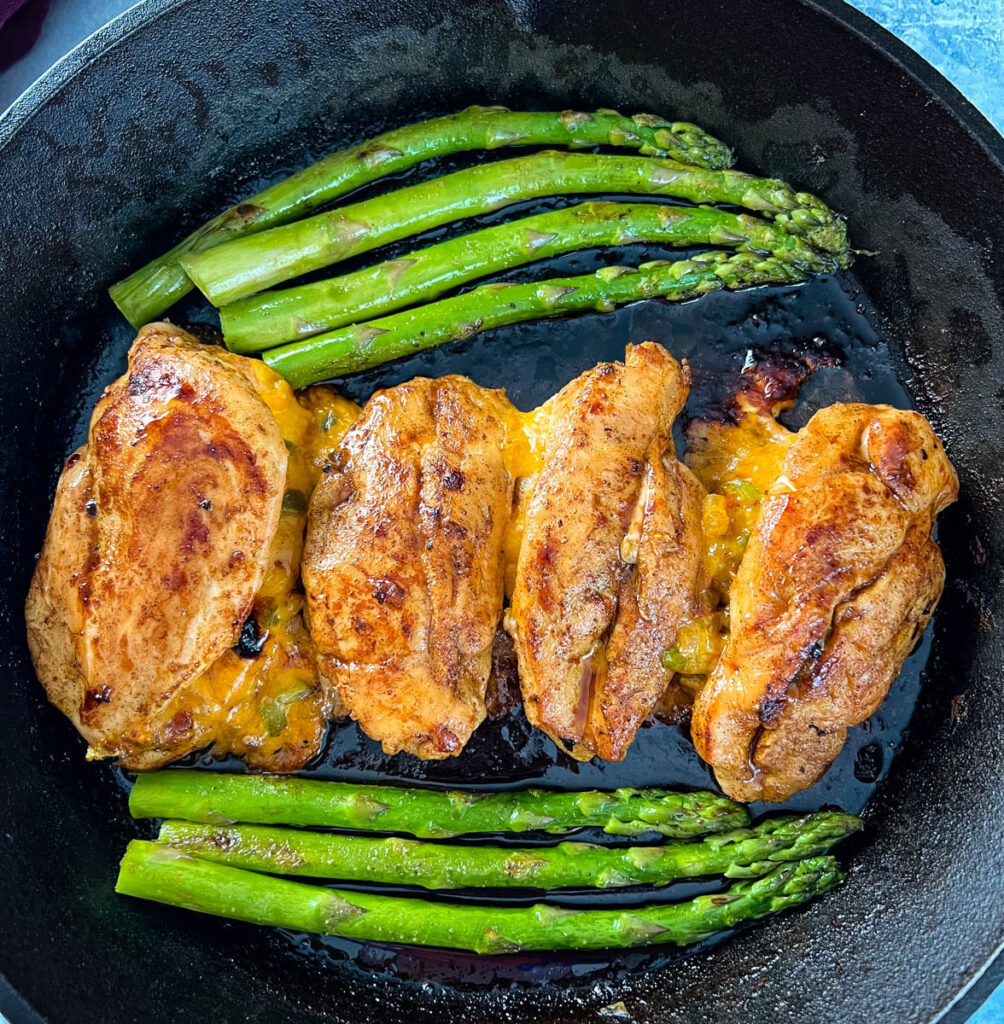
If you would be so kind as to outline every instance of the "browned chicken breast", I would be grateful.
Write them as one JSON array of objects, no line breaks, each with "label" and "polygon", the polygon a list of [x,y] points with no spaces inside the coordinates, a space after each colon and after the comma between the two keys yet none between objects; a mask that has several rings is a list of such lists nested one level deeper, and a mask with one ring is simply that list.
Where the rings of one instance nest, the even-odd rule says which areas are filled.
[{"label": "browned chicken breast", "polygon": [[622,759],[640,725],[662,696],[674,674],[662,662],[683,622],[703,613],[701,510],[704,489],[675,456],[671,432],[674,419],[688,397],[689,373],[659,345],[648,343],[628,348],[625,363],[601,364],[567,385],[552,402],[539,472],[525,494],[522,540],[506,627],[514,638],[527,716],[578,758]]},{"label": "browned chicken breast", "polygon": [[936,514],[957,498],[958,479],[937,438],[922,415],[881,406],[834,405],[816,414],[787,447],[778,475],[764,497],[730,593],[730,635],[719,662],[694,704],[692,731],[698,753],[712,765],[723,790],[736,799],[780,801],[818,781],[843,745],[848,727],[864,720],[876,710],[925,627],[944,586],[944,566],[932,535]]},{"label": "browned chicken breast", "polygon": [[[261,364],[203,344],[169,324],[152,324],[142,329],[130,352],[128,373],[109,387],[94,410],[86,444],[69,458],[58,486],[53,513],[25,607],[29,641],[37,672],[52,701],[70,718],[90,744],[89,757],[116,757],[129,768],[153,768],[212,742],[275,770],[297,766],[316,752],[323,731],[325,703],[294,589],[307,499],[290,502],[288,479],[307,489],[313,470],[305,454],[286,451],[312,432],[313,420],[282,380]],[[233,652],[243,628],[249,632],[248,650]]]},{"label": "browned chicken breast", "polygon": [[320,666],[353,718],[390,753],[405,751],[428,760],[457,755],[486,714],[485,696],[492,660],[492,646],[503,603],[503,533],[512,497],[512,482],[503,462],[504,422],[509,406],[502,393],[481,389],[465,378],[454,376],[433,380],[419,378],[374,395],[343,441],[339,462],[318,487],[311,502],[303,572],[312,636],[317,646]]}]

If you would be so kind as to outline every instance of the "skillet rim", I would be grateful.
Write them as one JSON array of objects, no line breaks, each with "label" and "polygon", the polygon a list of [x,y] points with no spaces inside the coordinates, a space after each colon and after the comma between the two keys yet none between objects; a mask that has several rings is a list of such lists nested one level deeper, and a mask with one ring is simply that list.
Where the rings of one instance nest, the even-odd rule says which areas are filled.
[{"label": "skillet rim", "polygon": [[[888,30],[843,0],[796,0],[802,6],[816,12],[859,38],[910,78],[948,113],[949,117],[975,141],[1004,176],[1004,137],[978,108],[922,56]],[[35,115],[56,98],[67,85],[101,55],[164,16],[200,0],[141,0],[86,38],[30,84],[0,115],[0,155]],[[1004,979],[1004,943],[1000,944],[989,958],[975,968],[949,1004],[936,1011],[931,1024],[964,1024]],[[42,1024],[44,1018],[23,999],[4,974],[0,972],[0,1013],[14,1024]]]},{"label": "skillet rim", "polygon": [[[844,0],[795,0],[802,5],[818,12],[864,40],[884,57],[902,69],[934,99],[942,103],[951,115],[979,144],[998,167],[1004,173],[1004,137],[978,108],[929,62],[891,32]],[[141,0],[78,44],[27,87],[0,115],[0,152],[26,124],[76,76],[105,51],[165,14],[198,0]]]}]

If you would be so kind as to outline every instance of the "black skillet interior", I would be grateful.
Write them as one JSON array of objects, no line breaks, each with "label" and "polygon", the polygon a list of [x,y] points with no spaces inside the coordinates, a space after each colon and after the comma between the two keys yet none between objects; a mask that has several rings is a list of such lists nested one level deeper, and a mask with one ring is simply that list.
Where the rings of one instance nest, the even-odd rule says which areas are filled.
[{"label": "black skillet interior", "polygon": [[[844,9],[792,2],[658,4],[492,3],[290,4],[164,0],[130,14],[75,62],[76,73],[56,93],[43,83],[0,129],[0,328],[4,357],[4,530],[7,699],[0,732],[9,753],[2,800],[0,891],[12,925],[0,933],[1,1009],[14,1021],[377,1021],[463,1019],[618,1020],[657,1021],[697,1021],[739,1012],[746,1021],[920,1021],[934,1018],[991,956],[1003,936],[1002,735],[997,708],[1004,537],[1000,520],[1004,419],[999,246],[1004,241],[999,140],[949,87],[916,64],[942,97],[860,34],[863,27],[910,66],[886,36]],[[796,805],[868,806],[869,833],[854,852],[848,886],[818,905],[683,958],[656,954],[498,961],[301,939],[129,902],[110,891],[117,858],[128,838],[145,830],[128,819],[117,774],[82,761],[82,742],[44,701],[27,660],[20,608],[61,460],[81,437],[96,394],[121,368],[130,333],[105,300],[103,286],[262,180],[377,130],[473,102],[503,102],[512,106],[647,109],[697,121],[736,146],[741,167],[783,177],[849,214],[854,242],[878,255],[860,258],[852,276],[797,287],[709,297],[677,308],[649,302],[609,315],[514,328],[402,362],[346,386],[354,398],[419,373],[464,372],[529,408],[593,362],[622,354],[625,342],[653,338],[692,360],[697,381],[690,411],[725,393],[750,347],[836,345],[844,365],[816,372],[792,416],[847,397],[915,404],[933,419],[962,475],[963,497],[940,528],[951,580],[937,616],[932,646],[916,652],[881,713],[853,736],[828,778]],[[621,766],[574,766],[518,717],[486,726],[457,761],[429,766],[383,755],[351,727],[335,730],[317,773],[474,785],[541,781],[558,786],[709,782],[679,730],[646,728]],[[587,267],[614,257],[592,252],[540,268]],[[206,319],[207,307],[191,301],[176,318]],[[616,259],[661,256],[636,249]]]}]

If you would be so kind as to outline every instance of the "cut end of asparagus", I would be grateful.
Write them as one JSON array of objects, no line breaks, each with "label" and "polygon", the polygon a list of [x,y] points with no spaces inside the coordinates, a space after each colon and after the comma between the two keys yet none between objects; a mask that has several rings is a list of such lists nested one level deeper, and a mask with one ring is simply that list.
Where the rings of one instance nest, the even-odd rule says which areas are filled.
[{"label": "cut end of asparagus", "polygon": [[113,302],[134,329],[139,330],[142,326],[155,320],[169,307],[181,299],[192,290],[192,282],[178,264],[172,261],[159,263],[142,268],[109,288],[108,293]]}]

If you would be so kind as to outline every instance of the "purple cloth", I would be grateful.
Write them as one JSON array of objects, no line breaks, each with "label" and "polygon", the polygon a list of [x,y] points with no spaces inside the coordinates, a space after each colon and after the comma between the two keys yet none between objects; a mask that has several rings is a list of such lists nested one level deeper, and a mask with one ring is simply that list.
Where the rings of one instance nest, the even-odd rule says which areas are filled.
[{"label": "purple cloth", "polygon": [[36,42],[49,9],[51,0],[0,0],[0,71],[3,71],[26,54]]}]

